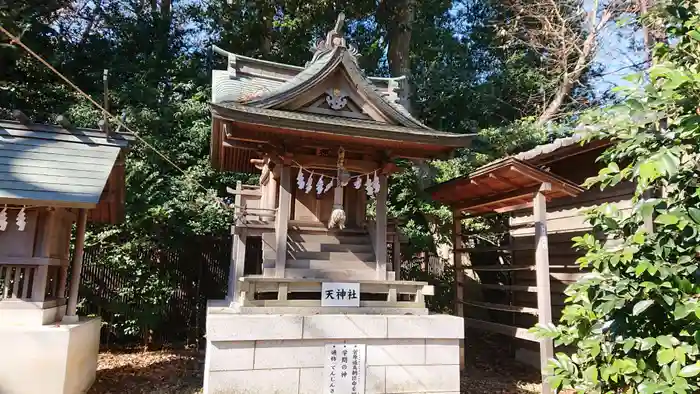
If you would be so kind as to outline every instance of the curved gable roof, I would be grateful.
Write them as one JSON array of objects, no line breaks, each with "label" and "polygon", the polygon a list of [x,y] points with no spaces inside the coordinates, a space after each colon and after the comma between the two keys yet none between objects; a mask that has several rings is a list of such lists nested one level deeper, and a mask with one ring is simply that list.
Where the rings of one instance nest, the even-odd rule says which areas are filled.
[{"label": "curved gable roof", "polygon": [[413,128],[430,130],[432,129],[412,116],[405,107],[396,102],[397,96],[388,91],[392,88],[390,82],[399,80],[404,78],[387,79],[387,90],[383,91],[368,78],[358,66],[352,50],[342,46],[334,46],[316,54],[311,62],[304,68],[291,78],[283,82],[270,84],[269,81],[252,81],[254,89],[240,89],[239,95],[230,95],[215,103],[222,104],[233,102],[264,109],[282,109],[285,105],[314,87],[321,84],[338,70],[342,68],[361,94],[377,109],[398,125]]},{"label": "curved gable roof", "polygon": [[[304,68],[245,57],[233,54],[214,47],[214,51],[228,57],[228,70],[224,73],[214,71],[213,75],[212,104],[225,104],[233,102],[257,108],[283,110],[287,104],[325,82],[339,71],[343,71],[354,91],[360,95],[380,116],[380,122],[417,129],[433,130],[409,114],[408,110],[398,102],[399,98],[396,91],[406,77],[392,78],[375,78],[375,81],[384,86],[380,87],[374,84],[371,78],[367,77],[357,64],[358,51],[346,43],[346,39],[340,34],[345,15],[341,13],[333,30],[327,32],[326,39],[318,42],[311,60]],[[231,80],[242,79],[238,84]]]}]

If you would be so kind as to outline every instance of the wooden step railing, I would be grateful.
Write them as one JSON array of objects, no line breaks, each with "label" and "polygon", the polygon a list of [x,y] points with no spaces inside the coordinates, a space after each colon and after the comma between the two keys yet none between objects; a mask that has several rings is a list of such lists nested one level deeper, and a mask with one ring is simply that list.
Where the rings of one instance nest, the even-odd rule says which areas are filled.
[{"label": "wooden step railing", "polygon": [[[321,307],[322,287],[323,283],[331,281],[320,279],[296,279],[253,276],[239,278],[240,292],[239,304],[244,307]],[[349,280],[345,282],[359,284],[361,294],[385,294],[385,300],[360,300],[360,307],[387,308],[410,308],[425,309],[425,296],[434,296],[434,287],[424,282],[381,280]],[[317,294],[318,296],[313,299],[290,299],[290,295],[296,293]],[[260,295],[264,293],[277,295],[272,299],[261,299]],[[409,295],[406,297],[399,297],[400,294]]]}]

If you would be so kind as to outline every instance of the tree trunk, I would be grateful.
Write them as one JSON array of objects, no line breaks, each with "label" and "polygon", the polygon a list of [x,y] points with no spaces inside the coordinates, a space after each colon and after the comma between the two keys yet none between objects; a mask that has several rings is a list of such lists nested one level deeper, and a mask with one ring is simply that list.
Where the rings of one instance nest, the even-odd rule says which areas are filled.
[{"label": "tree trunk", "polygon": [[160,11],[163,19],[168,20],[170,19],[171,8],[172,4],[171,0],[161,0]]},{"label": "tree trunk", "polygon": [[271,15],[266,15],[264,20],[265,30],[262,43],[262,47],[261,47],[263,55],[266,56],[270,54],[272,49],[272,39],[273,23],[273,19]]},{"label": "tree trunk", "polygon": [[[645,55],[647,64],[651,64],[652,54],[652,49],[654,45],[654,39],[648,26],[644,24],[643,29],[643,38],[645,50]],[[651,0],[638,0],[639,16],[642,16],[648,12],[648,8],[651,4],[650,3]]]},{"label": "tree trunk", "polygon": [[388,44],[388,53],[389,69],[393,77],[404,76],[409,76],[411,71],[410,64],[410,48],[412,32],[412,26],[414,15],[412,0],[396,0],[391,2],[389,13],[389,19],[387,24]]},{"label": "tree trunk", "polygon": [[404,85],[406,100],[405,106],[409,107],[411,92],[411,71],[410,54],[413,22],[415,13],[413,0],[382,0],[379,4],[378,15],[383,19],[387,30],[388,56],[389,69],[392,77],[406,76],[408,82]]}]

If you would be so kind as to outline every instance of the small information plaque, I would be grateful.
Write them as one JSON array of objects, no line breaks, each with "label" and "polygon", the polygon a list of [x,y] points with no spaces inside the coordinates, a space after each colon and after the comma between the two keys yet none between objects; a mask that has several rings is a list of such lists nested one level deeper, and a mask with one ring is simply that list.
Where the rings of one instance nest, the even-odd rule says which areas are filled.
[{"label": "small information plaque", "polygon": [[364,394],[365,390],[365,344],[335,344],[335,345],[325,345],[324,386],[324,394]]},{"label": "small information plaque", "polygon": [[335,306],[360,307],[360,287],[359,283],[330,283],[324,282],[322,285],[322,299],[321,306]]}]

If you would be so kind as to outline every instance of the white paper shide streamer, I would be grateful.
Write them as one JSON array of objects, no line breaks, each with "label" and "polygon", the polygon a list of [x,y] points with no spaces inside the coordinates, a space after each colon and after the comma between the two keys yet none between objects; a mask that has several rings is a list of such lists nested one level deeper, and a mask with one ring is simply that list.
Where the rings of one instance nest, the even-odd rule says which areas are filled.
[{"label": "white paper shide streamer", "polygon": [[[309,171],[299,165],[299,170],[296,179],[298,189],[303,191],[308,194],[314,189],[319,196],[326,193],[331,190],[334,186],[343,187],[338,178],[321,174],[316,182],[314,188],[314,171]],[[366,193],[369,197],[375,197],[381,187],[378,170],[369,173],[361,174],[349,177],[354,180],[351,186],[357,190],[364,186]],[[307,172],[309,173],[308,178],[304,178]]]},{"label": "white paper shide streamer", "polygon": [[313,186],[313,171],[309,176],[309,177],[306,183],[305,192],[306,193],[308,194],[311,190]]},{"label": "white paper shide streamer", "polygon": [[374,192],[375,194],[379,192],[380,188],[380,183],[379,178],[377,174],[377,171],[374,172],[373,186]]},{"label": "white paper shide streamer", "polygon": [[361,188],[362,184],[362,180],[361,176],[357,176],[355,180],[354,185],[353,185],[355,189],[359,190]]},{"label": "white paper shide streamer", "polygon": [[26,224],[26,219],[25,208],[22,208],[18,214],[17,216],[16,223],[20,232],[24,231]]},{"label": "white paper shide streamer", "polygon": [[0,213],[0,231],[5,231],[7,227],[8,223],[7,216],[7,207],[4,207]]},{"label": "white paper shide streamer", "polygon": [[374,195],[374,191],[373,184],[372,182],[369,174],[367,174],[366,177],[365,188],[367,195],[371,197],[372,196]]},{"label": "white paper shide streamer", "polygon": [[329,182],[326,185],[323,191],[323,193],[327,193],[333,186],[333,179],[331,178]]},{"label": "white paper shide streamer", "polygon": [[320,195],[323,193],[324,189],[324,177],[322,174],[318,181],[316,187],[317,194]]},{"label": "white paper shide streamer", "polygon": [[305,186],[305,182],[303,172],[301,167],[300,166],[299,171],[297,177],[297,183],[298,187],[300,190],[304,190]]}]

